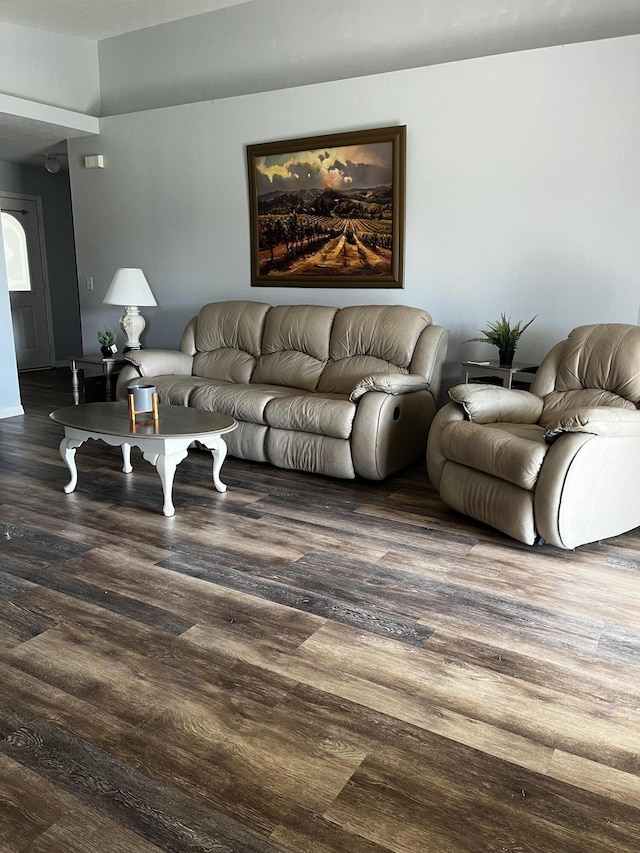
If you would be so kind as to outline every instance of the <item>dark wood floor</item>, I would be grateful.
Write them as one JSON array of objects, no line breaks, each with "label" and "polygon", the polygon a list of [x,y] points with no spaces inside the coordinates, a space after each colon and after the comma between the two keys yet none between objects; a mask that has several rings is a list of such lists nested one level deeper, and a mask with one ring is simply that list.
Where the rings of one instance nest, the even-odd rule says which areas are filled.
[{"label": "dark wood floor", "polygon": [[523,546],[443,508],[420,467],[382,484],[332,481],[228,458],[222,472],[229,491],[220,495],[212,489],[210,456],[193,451],[175,472],[175,517],[163,518],[158,474],[133,451],[134,474],[123,475],[119,450],[90,441],[77,451],[79,483],[75,494],[62,493],[69,474],[58,453],[61,431],[47,413],[71,402],[68,370],[28,373],[21,378],[26,416],[0,420],[0,853],[134,853],[205,851],[331,853],[638,853],[640,842],[640,531],[571,552]]}]

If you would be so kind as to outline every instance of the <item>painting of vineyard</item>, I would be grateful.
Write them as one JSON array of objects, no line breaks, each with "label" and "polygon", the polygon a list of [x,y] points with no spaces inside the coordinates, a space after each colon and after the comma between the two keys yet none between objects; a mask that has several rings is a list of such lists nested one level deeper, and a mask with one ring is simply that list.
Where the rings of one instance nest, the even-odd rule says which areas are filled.
[{"label": "painting of vineyard", "polygon": [[248,146],[248,158],[251,213],[252,283],[258,285],[353,287],[401,287],[404,192],[404,126],[368,131]]}]

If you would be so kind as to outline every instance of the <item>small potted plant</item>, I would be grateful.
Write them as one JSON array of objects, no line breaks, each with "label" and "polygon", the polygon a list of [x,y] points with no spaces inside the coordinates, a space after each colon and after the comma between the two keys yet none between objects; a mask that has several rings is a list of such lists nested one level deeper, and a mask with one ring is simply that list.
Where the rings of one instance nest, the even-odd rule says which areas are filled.
[{"label": "small potted plant", "polygon": [[111,358],[118,350],[116,343],[116,339],[115,330],[109,329],[105,326],[105,328],[97,333],[97,338],[100,345],[103,358]]},{"label": "small potted plant", "polygon": [[496,323],[488,323],[486,330],[480,330],[483,337],[470,339],[464,342],[479,342],[492,344],[499,349],[499,367],[511,367],[513,362],[514,354],[521,336],[538,315],[536,315],[524,325],[519,321],[513,325],[503,312],[500,318]]}]

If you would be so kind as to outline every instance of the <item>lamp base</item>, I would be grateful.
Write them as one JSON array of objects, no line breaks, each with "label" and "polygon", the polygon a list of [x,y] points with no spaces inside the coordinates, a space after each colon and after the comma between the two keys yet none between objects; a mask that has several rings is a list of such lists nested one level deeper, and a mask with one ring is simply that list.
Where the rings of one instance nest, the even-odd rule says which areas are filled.
[{"label": "lamp base", "polygon": [[125,311],[119,321],[120,326],[127,339],[124,347],[124,351],[141,349],[140,336],[146,327],[146,323],[137,306],[126,306]]}]

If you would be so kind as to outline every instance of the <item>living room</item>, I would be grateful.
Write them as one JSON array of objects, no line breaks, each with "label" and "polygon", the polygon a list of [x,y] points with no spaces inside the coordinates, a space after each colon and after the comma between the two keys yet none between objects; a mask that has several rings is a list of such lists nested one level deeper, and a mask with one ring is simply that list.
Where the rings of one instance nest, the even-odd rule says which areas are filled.
[{"label": "living room", "polygon": [[[485,345],[465,343],[504,311],[515,319],[538,318],[520,341],[519,358],[535,364],[574,327],[590,323],[638,323],[640,292],[640,3],[249,0],[183,19],[92,38],[5,19],[0,1],[2,112],[19,121],[69,128],[61,173],[47,175],[40,160],[0,162],[0,193],[53,194],[44,234],[67,244],[61,259],[48,250],[51,307],[54,307],[52,366],[67,371],[73,355],[98,352],[97,331],[116,326],[120,309],[102,302],[117,267],[139,267],[145,272],[158,305],[145,309],[144,347],[176,349],[184,326],[208,301],[251,299],[272,304],[405,305],[423,309],[450,332],[442,401],[460,379],[460,361],[494,355]],[[114,664],[107,674],[109,626],[97,617],[97,596],[72,610],[73,584],[102,584],[131,646],[152,641],[137,621],[180,610],[173,634],[191,633],[192,670],[183,656],[190,700],[200,707],[205,668],[219,655],[237,656],[221,681],[261,666],[277,686],[265,701],[242,706],[243,720],[289,712],[285,728],[317,706],[315,738],[325,710],[333,722],[320,758],[315,753],[306,776],[302,748],[296,743],[293,775],[285,780],[286,759],[260,764],[270,747],[268,735],[243,772],[235,813],[231,792],[211,801],[251,830],[251,838],[224,836],[229,850],[416,851],[535,850],[549,853],[635,849],[639,791],[632,727],[637,724],[637,633],[629,603],[635,591],[637,533],[574,554],[520,546],[446,509],[414,469],[390,484],[335,483],[233,461],[228,494],[201,498],[206,470],[195,460],[176,484],[176,526],[144,494],[158,487],[139,463],[131,486],[112,485],[115,461],[90,448],[80,466],[106,491],[64,496],[54,425],[45,423],[47,405],[61,389],[30,397],[29,377],[18,379],[7,298],[0,299],[3,489],[9,599],[43,622],[20,649],[13,640],[5,678],[23,668],[40,700],[62,715],[63,698],[46,685],[45,659],[78,648],[67,726],[75,736],[108,753],[107,739],[82,726],[85,712],[105,702],[104,729],[135,703],[135,678],[115,711],[118,680],[138,659]],[[389,126],[407,126],[403,288],[252,286],[246,145]],[[284,600],[276,614],[261,606],[272,582],[309,566],[355,586],[339,600],[374,602],[371,619],[385,608],[384,596],[412,620],[400,640],[357,631],[357,616],[320,615]],[[81,800],[80,816],[135,833],[142,849],[209,849],[190,846],[175,828],[163,838],[50,770],[33,771],[57,789],[50,815],[26,820],[33,840]],[[215,513],[225,572],[245,567],[263,546],[262,585],[249,608],[241,584],[226,598],[219,580],[206,592],[207,513]],[[361,692],[370,728],[385,731],[387,715],[402,720],[402,732],[340,742]],[[150,674],[158,691],[118,730],[122,742],[134,742],[169,670]],[[178,733],[175,778],[205,739]],[[69,535],[54,580],[57,521],[69,505]],[[427,688],[421,688],[420,645],[435,624]],[[12,743],[3,785],[10,786],[12,768],[35,765]],[[26,399],[34,407],[33,438],[14,425]],[[277,778],[263,802],[252,787],[255,773],[270,772]],[[201,805],[208,801],[205,761],[190,779]],[[159,748],[160,734],[134,751],[130,762],[150,773],[143,749]],[[20,569],[19,530],[38,531]],[[332,783],[324,790],[314,762],[334,761]],[[65,233],[55,231],[56,203],[67,193]],[[95,835],[77,850],[118,850]],[[6,837],[7,850],[29,849],[26,835]],[[140,603],[133,630],[123,600]],[[36,463],[19,452],[43,453],[41,489]],[[283,620],[281,639],[288,659],[269,634]],[[215,614],[214,595],[229,608],[227,620]],[[463,766],[482,796],[464,790]],[[207,610],[204,628],[196,622],[197,598]],[[54,750],[73,751],[65,739],[51,740]],[[86,168],[85,157],[100,155],[100,168]],[[416,748],[416,768],[399,766]],[[427,523],[431,542],[420,540],[420,524]],[[99,658],[105,673],[86,675]],[[25,770],[20,792],[35,783]],[[240,733],[226,734],[241,753]],[[432,769],[437,781],[429,792],[425,781]],[[50,178],[58,189],[36,192]]]},{"label": "living room", "polygon": [[[255,0],[216,12],[95,42],[5,24],[5,38],[14,47],[3,52],[13,96],[83,114],[100,114],[100,136],[71,139],[68,148],[82,341],[75,344],[93,352],[98,329],[118,319],[102,301],[116,267],[142,267],[159,305],[147,311],[146,347],[176,346],[181,329],[207,300],[233,298],[335,305],[397,302],[423,308],[451,332],[446,378],[457,382],[461,358],[490,357],[486,348],[462,343],[503,311],[517,319],[539,318],[521,343],[522,359],[537,361],[574,326],[595,321],[637,322],[639,303],[637,290],[638,168],[636,155],[638,37],[609,38],[637,26],[636,4],[627,2],[568,9],[566,3],[538,4],[491,4],[451,19],[438,6],[432,22],[421,2],[405,2],[405,17],[396,15],[386,4],[368,5],[338,40],[330,24],[314,23],[314,52],[302,63],[299,18],[284,2],[276,6]],[[393,125],[407,125],[404,286],[402,290],[250,287],[246,145],[253,143]],[[60,60],[55,77],[43,63],[16,81],[16,34],[40,56]],[[70,303],[65,325],[54,331],[57,364],[75,354],[64,346],[79,307]],[[102,154],[103,169],[84,169],[83,156]],[[51,295],[55,307],[74,296],[65,273],[64,300]],[[0,408],[17,404],[6,390]],[[234,68],[246,51],[252,64]]]}]

